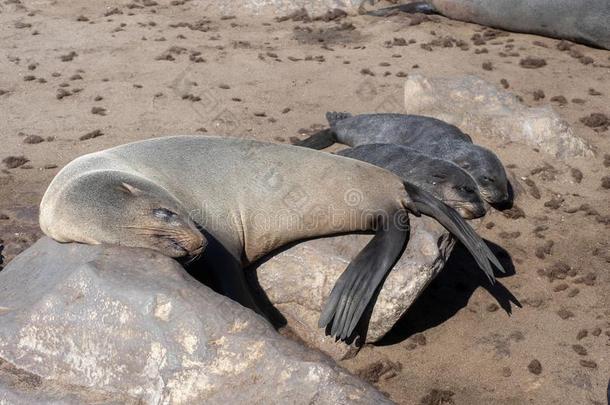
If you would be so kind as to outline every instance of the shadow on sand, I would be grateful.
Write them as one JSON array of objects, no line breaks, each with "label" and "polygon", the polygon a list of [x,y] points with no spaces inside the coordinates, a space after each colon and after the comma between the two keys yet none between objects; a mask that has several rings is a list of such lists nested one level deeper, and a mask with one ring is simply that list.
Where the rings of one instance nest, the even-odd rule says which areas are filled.
[{"label": "shadow on sand", "polygon": [[[445,322],[466,306],[474,291],[479,287],[485,288],[496,300],[499,306],[510,316],[513,304],[520,308],[521,304],[515,296],[502,284],[500,279],[492,286],[469,253],[459,242],[455,247],[444,268],[384,338],[376,344],[381,346],[395,344],[404,340],[414,334],[421,332]],[[511,276],[515,274],[515,269],[511,258],[507,251],[493,243],[486,241],[491,250],[498,258],[505,269],[506,275],[496,272],[496,276],[502,278]]]}]

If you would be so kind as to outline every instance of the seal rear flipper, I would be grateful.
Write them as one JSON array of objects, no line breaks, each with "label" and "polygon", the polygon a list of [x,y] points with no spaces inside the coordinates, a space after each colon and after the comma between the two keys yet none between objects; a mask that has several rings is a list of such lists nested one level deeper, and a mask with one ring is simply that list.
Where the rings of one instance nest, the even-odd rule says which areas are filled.
[{"label": "seal rear flipper", "polygon": [[341,339],[345,339],[351,336],[367,306],[384,279],[400,256],[408,239],[408,227],[402,226],[392,216],[388,219],[379,221],[377,232],[373,238],[351,262],[339,278],[329,296],[319,320],[319,327],[325,327],[332,322],[330,335]]},{"label": "seal rear flipper", "polygon": [[327,129],[318,132],[301,141],[296,142],[294,145],[319,150],[324,149],[333,145],[337,141],[336,136],[331,129]]},{"label": "seal rear flipper", "polygon": [[327,112],[325,115],[328,122],[332,129],[332,127],[333,127],[340,121],[353,117],[353,115],[349,113],[345,112]]},{"label": "seal rear flipper", "polygon": [[498,260],[485,243],[469,224],[453,209],[434,197],[433,195],[412,184],[405,182],[405,188],[419,211],[423,214],[431,217],[435,219],[457,238],[469,251],[473,256],[477,263],[483,270],[491,283],[495,283],[495,277],[490,262],[497,267],[500,272],[505,273],[504,269]]}]

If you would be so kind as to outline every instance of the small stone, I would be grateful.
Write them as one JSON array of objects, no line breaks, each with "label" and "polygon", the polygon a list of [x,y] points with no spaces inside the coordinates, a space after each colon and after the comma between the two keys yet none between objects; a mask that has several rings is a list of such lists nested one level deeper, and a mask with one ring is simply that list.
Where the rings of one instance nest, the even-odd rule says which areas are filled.
[{"label": "small stone", "polygon": [[64,62],[68,62],[73,60],[78,55],[76,52],[72,51],[70,53],[63,55],[60,56],[60,60]]},{"label": "small stone", "polygon": [[602,332],[601,328],[597,327],[593,329],[592,332],[591,332],[594,337],[598,337],[601,333]]},{"label": "small stone", "polygon": [[533,69],[540,68],[546,65],[546,60],[542,58],[528,56],[528,57],[525,58],[520,60],[520,66],[524,68]]},{"label": "small stone", "polygon": [[505,79],[504,78],[500,80],[500,82],[502,86],[504,89],[508,89],[510,86],[509,87],[509,82]]},{"label": "small stone", "polygon": [[56,98],[59,100],[60,100],[71,95],[72,93],[69,91],[62,88],[61,88],[57,90]]},{"label": "small stone", "polygon": [[499,308],[499,306],[495,303],[490,303],[486,308],[487,311],[490,312],[496,312]]},{"label": "small stone", "polygon": [[576,168],[571,168],[571,175],[573,178],[577,183],[581,183],[582,180],[584,176],[583,175],[582,171]]},{"label": "small stone", "polygon": [[601,187],[605,189],[610,189],[610,176],[603,176],[601,180]]},{"label": "small stone", "polygon": [[449,390],[431,389],[428,394],[421,399],[420,404],[425,405],[451,405],[456,404],[452,397],[456,394],[452,391]]},{"label": "small stone", "polygon": [[106,109],[102,107],[92,107],[91,112],[93,114],[104,116],[106,115]]},{"label": "small stone", "polygon": [[361,69],[360,73],[364,75],[375,76],[374,72],[367,68],[362,68],[364,69]]},{"label": "small stone", "polygon": [[566,295],[571,298],[575,297],[579,293],[579,289],[578,288],[574,288]]},{"label": "small stone", "polygon": [[20,21],[14,23],[14,27],[18,29],[30,28],[33,26],[29,23],[25,23]]},{"label": "small stone", "polygon": [[485,70],[489,71],[493,70],[493,66],[491,62],[485,62],[482,64],[482,68]]},{"label": "small stone", "polygon": [[608,127],[610,124],[610,120],[605,114],[601,113],[593,113],[588,116],[580,118],[580,121],[585,125],[591,128],[599,128]]},{"label": "small stone", "polygon": [[585,367],[586,368],[595,369],[597,368],[597,364],[595,361],[591,360],[589,360],[581,359],[579,362],[581,366]]},{"label": "small stone", "polygon": [[568,284],[564,283],[559,283],[561,284],[556,285],[553,289],[554,292],[558,292],[563,291],[569,288]]},{"label": "small stone", "polygon": [[563,96],[552,96],[550,100],[551,102],[555,102],[559,104],[560,105],[565,105],[568,103],[567,99]]},{"label": "small stone", "polygon": [[427,343],[427,341],[425,335],[422,333],[416,333],[418,334],[414,334],[411,338],[414,342],[421,346],[425,346]]},{"label": "small stone", "polygon": [[266,117],[266,113],[264,112],[254,112],[254,116],[261,117]]},{"label": "small stone", "polygon": [[28,135],[24,138],[23,142],[27,144],[37,144],[43,142],[44,142],[44,138],[40,137],[42,136],[34,135]]},{"label": "small stone", "polygon": [[23,77],[23,80],[26,81],[33,81],[37,78],[33,75],[27,75]]},{"label": "small stone", "polygon": [[44,167],[44,169],[54,169],[58,167],[56,164],[45,164]]},{"label": "small stone", "polygon": [[513,205],[513,207],[507,210],[502,211],[502,214],[507,218],[512,219],[525,218],[525,214],[523,210],[519,207],[517,205]]},{"label": "small stone", "polygon": [[221,89],[230,89],[230,86],[226,84],[220,84],[218,87]]},{"label": "small stone", "polygon": [[592,88],[589,88],[588,93],[589,95],[593,96],[597,96],[602,95],[602,93]]},{"label": "small stone", "polygon": [[585,356],[587,355],[587,351],[583,346],[578,344],[574,344],[573,346],[572,344],[572,348],[578,355]]},{"label": "small stone", "polygon": [[285,114],[291,111],[291,108],[287,107],[285,108],[280,112],[283,114]]},{"label": "small stone", "polygon": [[417,348],[417,344],[412,342],[410,342],[406,344],[405,347],[408,350],[413,350]]},{"label": "small stone", "polygon": [[529,371],[533,374],[538,375],[540,375],[542,371],[542,366],[539,360],[535,359],[534,359],[529,363],[528,367],[527,365]]},{"label": "small stone", "polygon": [[586,329],[582,329],[577,333],[576,338],[577,340],[581,340],[586,337],[588,336],[588,331]]},{"label": "small stone", "polygon": [[8,169],[16,168],[23,165],[30,161],[24,156],[11,156],[4,158],[2,161]]},{"label": "small stone", "polygon": [[103,135],[104,135],[102,131],[98,129],[97,129],[79,137],[79,141],[80,139],[81,141],[95,138],[99,137]]},{"label": "small stone", "polygon": [[563,308],[558,311],[557,310],[557,314],[561,319],[566,320],[570,318],[574,317],[574,313],[566,309],[563,309]]},{"label": "small stone", "polygon": [[511,371],[510,367],[503,367],[502,370],[502,376],[505,377],[510,377],[512,375],[512,371]]},{"label": "small stone", "polygon": [[544,91],[539,89],[540,90],[535,90],[533,93],[533,97],[534,101],[538,101],[545,98],[545,94]]},{"label": "small stone", "polygon": [[525,302],[526,304],[534,308],[537,308],[541,306],[543,302],[543,300],[539,298],[529,298],[525,300]]}]

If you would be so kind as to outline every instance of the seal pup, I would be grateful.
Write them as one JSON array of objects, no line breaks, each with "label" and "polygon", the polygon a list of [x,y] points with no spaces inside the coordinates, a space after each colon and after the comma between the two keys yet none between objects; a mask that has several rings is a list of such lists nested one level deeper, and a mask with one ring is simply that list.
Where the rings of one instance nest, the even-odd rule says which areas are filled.
[{"label": "seal pup", "polygon": [[229,297],[251,308],[256,308],[245,281],[244,267],[277,248],[297,240],[346,232],[375,231],[375,236],[353,260],[339,278],[330,295],[320,318],[320,327],[332,324],[331,334],[344,339],[350,336],[375,292],[402,252],[408,238],[408,212],[433,216],[469,249],[490,280],[494,281],[492,264],[504,272],[498,260],[471,227],[453,210],[423,190],[403,181],[395,174],[367,163],[348,158],[292,146],[235,138],[192,136],[172,136],[135,142],[79,157],[62,169],[52,181],[41,200],[40,225],[45,234],[61,242],[108,243],[151,248],[173,257],[188,256],[202,249],[206,238],[196,230],[200,226],[233,259],[221,275],[233,289],[228,291]]},{"label": "seal pup", "polygon": [[610,31],[608,27],[610,19],[610,3],[606,0],[589,0],[580,7],[578,3],[570,0],[429,0],[393,6],[368,12],[366,14],[377,16],[387,16],[399,12],[413,13],[417,12],[429,14],[436,13],[454,19],[504,29],[511,31],[536,34],[550,37],[570,40],[599,48],[610,49]]},{"label": "seal pup", "polygon": [[421,153],[432,157],[451,161],[468,173],[474,180],[483,199],[493,204],[505,203],[509,200],[508,182],[505,170],[500,160],[492,151],[472,143],[472,139],[456,127],[434,118],[422,116],[399,114],[364,114],[354,116],[348,113],[327,112],[326,117],[330,125],[330,129],[319,132],[295,144],[297,145],[317,149],[321,149],[338,142],[354,147],[365,144],[378,143],[391,143],[407,146]]},{"label": "seal pup", "polygon": [[481,217],[485,215],[486,211],[485,205],[476,191],[477,187],[472,178],[456,165],[448,161],[429,157],[403,145],[387,144],[367,144],[342,150],[335,154],[367,162],[394,172],[403,179],[427,191],[457,211],[463,218],[470,219]]}]

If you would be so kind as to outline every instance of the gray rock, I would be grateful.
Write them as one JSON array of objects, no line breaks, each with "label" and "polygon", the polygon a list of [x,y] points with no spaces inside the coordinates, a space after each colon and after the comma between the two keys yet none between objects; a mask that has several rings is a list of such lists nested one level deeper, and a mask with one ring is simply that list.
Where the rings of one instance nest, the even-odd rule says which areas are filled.
[{"label": "gray rock", "polygon": [[[319,348],[336,359],[343,359],[355,354],[356,348],[334,340],[324,334],[324,330],[318,328],[317,323],[323,305],[336,281],[351,260],[366,244],[373,236],[352,234],[318,239],[302,242],[274,256],[256,269],[258,282],[270,300],[286,319],[290,328],[302,339],[310,345]],[[424,217],[418,218],[410,217],[411,228],[410,237],[407,248],[385,281],[372,311],[366,341],[371,342],[377,341],[387,333],[426,287],[442,269],[454,245],[454,240],[435,220]]]},{"label": "gray rock", "polygon": [[390,403],[381,393],[336,365],[329,358],[282,337],[261,317],[209,289],[193,279],[173,260],[149,250],[59,243],[43,238],[17,257],[0,274],[0,403],[51,403],[160,404],[307,403],[326,404],[349,403],[371,404]]},{"label": "gray rock", "polygon": [[430,116],[455,125],[465,132],[478,137],[495,137],[504,141],[512,141],[526,144],[538,148],[542,151],[563,159],[578,156],[588,157],[594,155],[593,148],[583,139],[575,135],[570,126],[555,113],[551,107],[526,107],[513,95],[475,76],[469,75],[451,78],[428,78],[421,75],[410,75],[405,83],[404,92],[406,113]]}]

